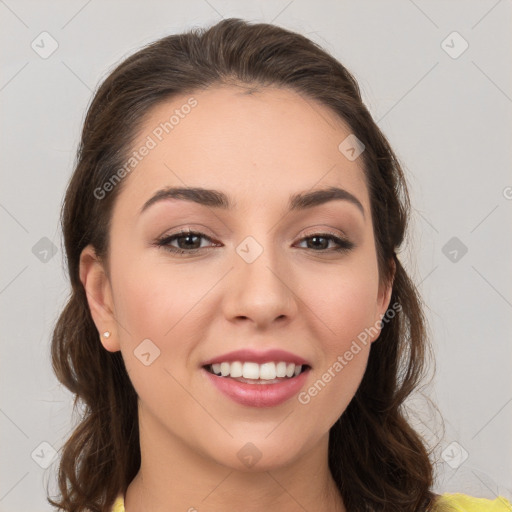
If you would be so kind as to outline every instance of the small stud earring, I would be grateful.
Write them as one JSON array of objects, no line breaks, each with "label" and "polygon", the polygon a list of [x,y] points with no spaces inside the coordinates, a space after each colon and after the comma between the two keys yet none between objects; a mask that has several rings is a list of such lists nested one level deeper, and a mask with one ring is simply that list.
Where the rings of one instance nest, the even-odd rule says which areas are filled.
[{"label": "small stud earring", "polygon": [[109,331],[105,331],[103,334],[103,335],[105,338],[109,338],[111,333]]}]

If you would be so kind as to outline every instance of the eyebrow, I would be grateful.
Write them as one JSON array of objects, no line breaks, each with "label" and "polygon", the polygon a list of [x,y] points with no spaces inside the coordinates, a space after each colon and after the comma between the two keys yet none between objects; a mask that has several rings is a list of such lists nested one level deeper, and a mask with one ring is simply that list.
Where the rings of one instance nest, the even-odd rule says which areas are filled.
[{"label": "eyebrow", "polygon": [[[169,187],[158,191],[149,199],[145,202],[140,211],[141,214],[154,204],[161,201],[175,199],[189,201],[205,206],[227,210],[233,210],[236,204],[223,192],[216,190],[197,187]],[[289,196],[288,211],[299,211],[314,207],[335,200],[340,200],[349,202],[357,207],[365,219],[365,211],[361,202],[352,194],[346,190],[341,188],[333,186],[329,188],[297,193]]]}]

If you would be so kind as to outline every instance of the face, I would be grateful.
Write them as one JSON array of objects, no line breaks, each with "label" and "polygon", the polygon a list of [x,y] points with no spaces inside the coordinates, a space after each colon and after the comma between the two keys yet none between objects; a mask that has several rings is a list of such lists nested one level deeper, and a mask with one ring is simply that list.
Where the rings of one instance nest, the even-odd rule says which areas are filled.
[{"label": "face", "polygon": [[[346,408],[363,378],[372,342],[378,337],[379,322],[388,307],[391,288],[380,287],[368,192],[360,158],[350,161],[337,147],[351,132],[330,110],[287,89],[267,88],[249,95],[240,88],[226,86],[179,97],[157,106],[148,115],[133,149],[149,147],[124,179],[112,213],[108,270],[96,261],[90,246],[82,253],[81,274],[98,332],[111,331],[111,337],[102,340],[106,351],[120,350],[139,399],[140,436],[171,447],[228,467],[248,470],[248,455],[257,461],[257,470],[286,465],[327,442],[329,430]],[[166,195],[160,192],[174,187],[211,189],[223,194],[230,207]],[[290,203],[290,197],[335,188],[342,189],[335,198]],[[274,378],[273,370],[283,371],[284,365],[243,365],[256,362],[285,363],[288,372],[291,362],[304,363],[300,376]],[[231,360],[242,363],[243,378],[213,375],[209,370],[238,372]],[[240,382],[245,376],[272,384]],[[219,366],[207,369],[205,363],[213,361]],[[175,113],[171,128],[164,124]]]}]

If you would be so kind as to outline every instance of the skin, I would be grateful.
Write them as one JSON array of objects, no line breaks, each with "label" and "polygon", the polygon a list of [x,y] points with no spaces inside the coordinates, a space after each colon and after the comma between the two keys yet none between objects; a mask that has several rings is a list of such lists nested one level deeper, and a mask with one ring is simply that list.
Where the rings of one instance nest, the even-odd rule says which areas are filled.
[{"label": "skin", "polygon": [[[337,147],[351,132],[328,108],[286,89],[268,88],[247,95],[244,88],[231,85],[213,88],[193,94],[199,104],[126,176],[114,208],[110,234],[111,247],[108,264],[98,260],[91,245],[83,249],[80,274],[98,332],[111,331],[111,337],[100,339],[106,351],[121,351],[131,380],[138,394],[142,465],[140,471],[130,485],[125,496],[126,512],[184,510],[210,511],[242,510],[251,511],[346,510],[328,468],[328,432],[353,398],[366,368],[371,343],[361,346],[361,351],[307,404],[301,404],[296,396],[278,406],[262,408],[245,407],[227,398],[208,382],[201,369],[201,361],[240,348],[282,348],[305,358],[313,366],[303,390],[307,390],[346,351],[361,332],[379,322],[390,304],[391,286],[380,286],[368,191],[359,159],[350,162]],[[167,186],[201,187],[222,190],[236,201],[236,208],[230,212],[176,199],[158,202],[139,216],[140,208],[156,191]],[[303,211],[286,213],[289,194],[331,186],[342,187],[357,197],[364,207],[365,216],[351,202],[336,200]],[[194,256],[174,254],[154,245],[159,237],[176,233],[182,227],[207,234],[214,242],[201,237],[194,247],[203,247]],[[140,147],[154,128],[188,100],[189,94],[158,105],[149,113],[134,147]],[[317,248],[305,238],[328,230],[356,244],[347,252],[334,252],[335,242],[325,241]],[[236,253],[236,247],[250,235],[264,248],[262,254],[250,265]],[[143,339],[149,339],[160,349],[160,356],[146,367],[133,353]],[[250,441],[262,456],[252,467],[247,467],[236,453]],[[188,247],[184,239],[172,241],[173,247]]]}]

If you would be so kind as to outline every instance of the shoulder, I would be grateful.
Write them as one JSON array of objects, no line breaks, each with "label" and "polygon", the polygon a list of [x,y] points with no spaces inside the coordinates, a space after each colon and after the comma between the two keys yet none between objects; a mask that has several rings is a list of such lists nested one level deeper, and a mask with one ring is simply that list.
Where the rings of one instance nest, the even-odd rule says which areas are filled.
[{"label": "shoulder", "polygon": [[112,512],[125,512],[123,495],[121,493],[116,499],[112,508]]},{"label": "shoulder", "polygon": [[512,512],[512,505],[509,500],[501,496],[494,499],[479,498],[460,493],[444,493],[437,499],[436,506],[445,505],[446,507],[439,508],[440,511],[446,510],[449,511],[472,512]]}]

